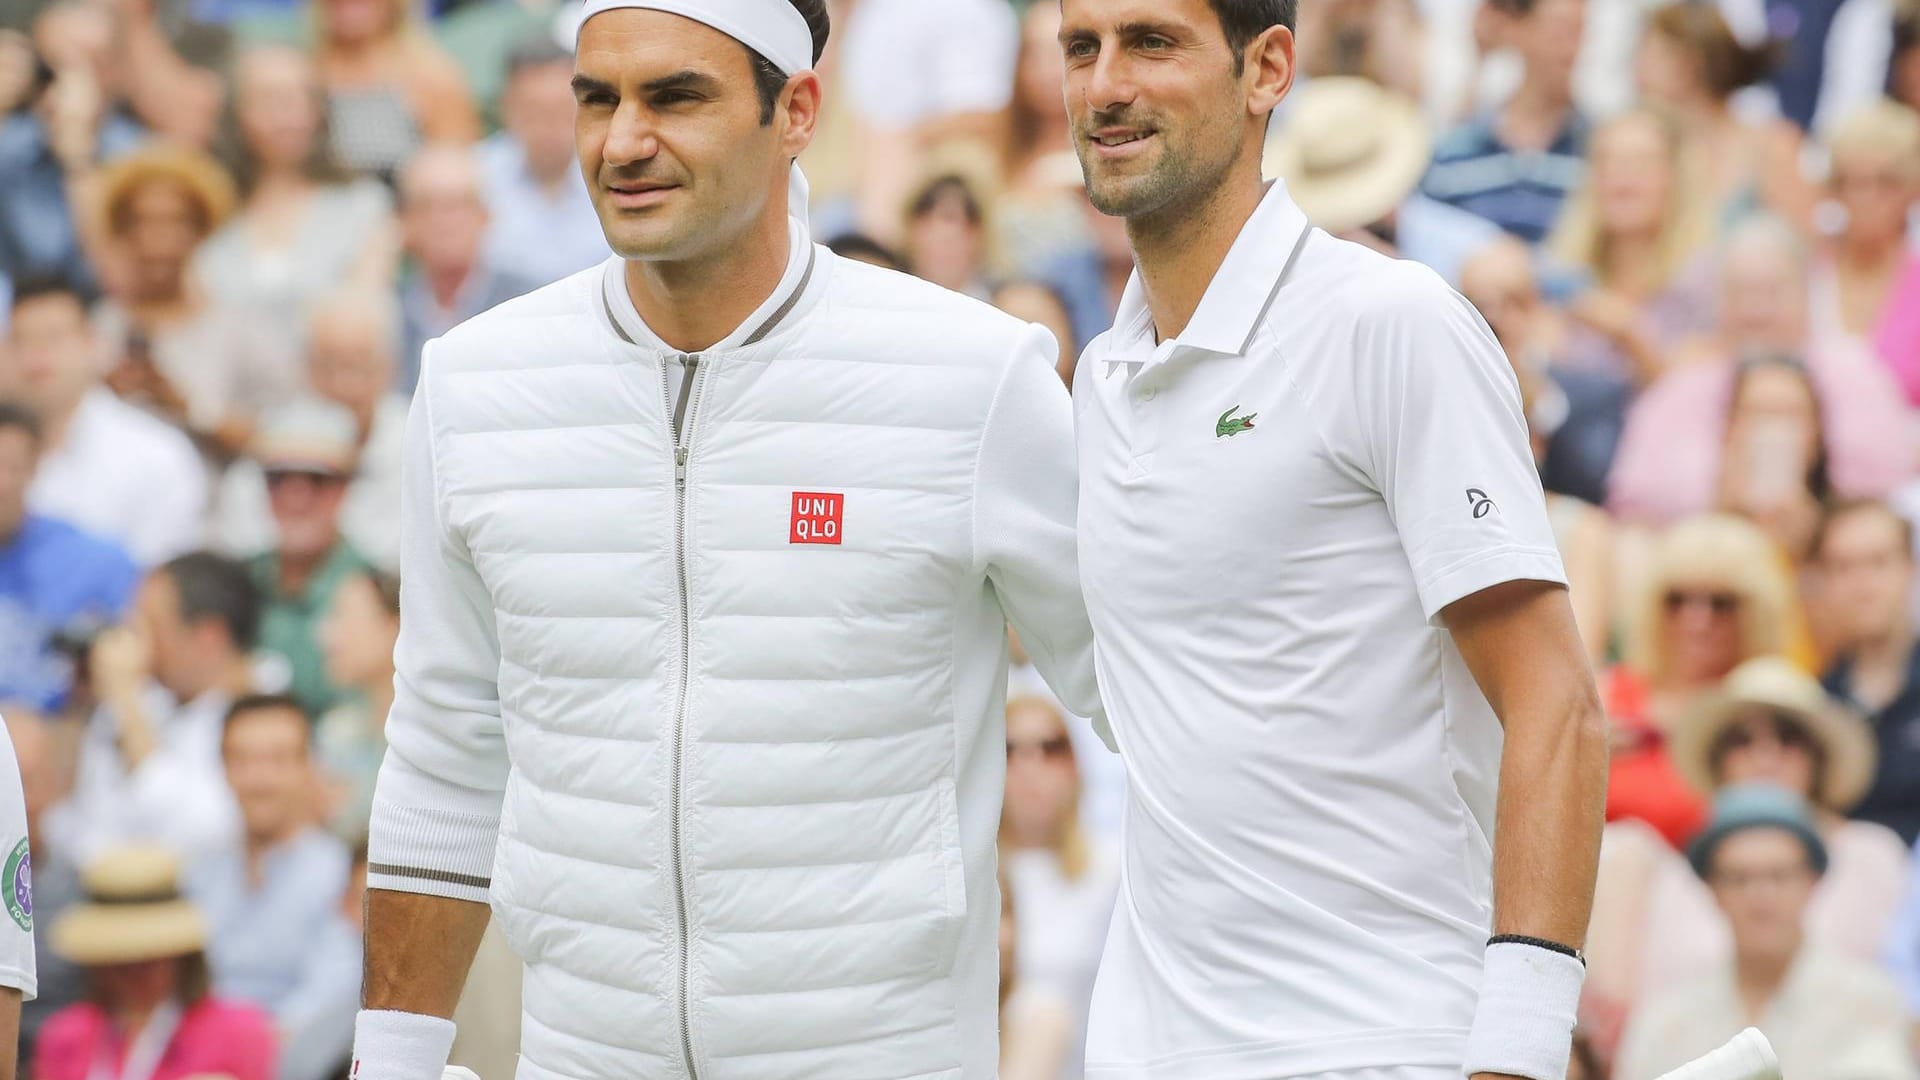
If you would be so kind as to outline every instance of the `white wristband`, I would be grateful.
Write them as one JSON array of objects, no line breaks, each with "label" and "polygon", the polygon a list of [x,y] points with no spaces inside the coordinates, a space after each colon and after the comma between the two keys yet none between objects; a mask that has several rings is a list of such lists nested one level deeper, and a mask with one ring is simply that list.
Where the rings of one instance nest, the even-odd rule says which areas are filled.
[{"label": "white wristband", "polygon": [[388,1010],[362,1010],[356,1016],[352,1077],[356,1080],[441,1080],[457,1029],[452,1021],[428,1015]]},{"label": "white wristband", "polygon": [[1569,1063],[1572,1037],[1586,968],[1576,958],[1525,943],[1499,942],[1487,947],[1477,1010],[1468,1040],[1464,1074],[1490,1073],[1541,1080],[1564,1080]]}]

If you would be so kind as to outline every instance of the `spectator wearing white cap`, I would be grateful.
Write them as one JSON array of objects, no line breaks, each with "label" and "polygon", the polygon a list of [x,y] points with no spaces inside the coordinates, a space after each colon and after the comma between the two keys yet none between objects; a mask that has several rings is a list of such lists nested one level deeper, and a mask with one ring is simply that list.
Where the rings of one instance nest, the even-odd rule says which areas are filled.
[{"label": "spectator wearing white cap", "polygon": [[247,563],[264,600],[258,647],[286,664],[287,692],[314,718],[338,702],[340,692],[327,678],[323,654],[317,641],[317,629],[342,581],[369,565],[341,532],[341,513],[358,457],[356,424],[351,413],[339,404],[307,398],[270,415],[251,450],[264,475],[277,536],[272,547],[253,556]]},{"label": "spectator wearing white cap", "polygon": [[205,469],[191,442],[178,429],[121,400],[102,384],[99,347],[83,299],[71,285],[51,278],[16,282],[4,348],[0,348],[0,385],[37,413],[45,441],[28,495],[29,510],[67,521],[118,542],[141,564],[150,566],[202,545],[209,488]]}]

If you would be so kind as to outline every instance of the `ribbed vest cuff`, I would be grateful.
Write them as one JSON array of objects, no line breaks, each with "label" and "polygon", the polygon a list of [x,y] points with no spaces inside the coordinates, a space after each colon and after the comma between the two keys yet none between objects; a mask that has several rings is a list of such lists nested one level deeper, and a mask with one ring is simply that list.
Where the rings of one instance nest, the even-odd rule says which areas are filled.
[{"label": "ribbed vest cuff", "polygon": [[483,903],[489,900],[489,880],[499,829],[500,815],[485,815],[402,806],[376,800],[370,829],[367,885],[371,888],[431,895]]}]

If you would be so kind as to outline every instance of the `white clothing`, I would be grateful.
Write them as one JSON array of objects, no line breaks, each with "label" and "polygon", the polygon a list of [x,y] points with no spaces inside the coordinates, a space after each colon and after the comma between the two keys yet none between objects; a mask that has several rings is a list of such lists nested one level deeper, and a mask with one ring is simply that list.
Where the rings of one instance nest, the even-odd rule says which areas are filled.
[{"label": "white clothing", "polygon": [[760,310],[690,367],[683,408],[671,388],[668,351],[637,317],[616,260],[495,308],[429,345],[408,429],[397,686],[372,821],[370,886],[490,901],[525,969],[521,1080],[993,1077],[996,1064],[998,902],[994,861],[1003,773],[1007,621],[1074,710],[1098,716],[1090,640],[1074,559],[1071,406],[1051,368],[1056,346],[1047,332],[915,279],[834,257],[794,221],[788,273]]},{"label": "white clothing", "polygon": [[841,54],[846,99],[865,123],[895,131],[956,114],[1000,111],[1011,101],[1020,35],[1017,17],[1005,0],[862,0],[850,18]]},{"label": "white clothing", "polygon": [[[377,405],[369,436],[341,505],[340,530],[355,550],[376,567],[391,574],[399,572],[401,485],[408,398],[391,394]],[[256,460],[244,457],[228,467],[220,482],[215,533],[219,549],[233,557],[245,557],[278,547],[277,528],[273,518],[264,472]]]},{"label": "white clothing", "polygon": [[1119,867],[1117,853],[1101,843],[1090,843],[1089,862],[1078,880],[1066,879],[1057,856],[1045,850],[1003,850],[1002,860],[1014,898],[1019,986],[1045,988],[1068,1005],[1073,1035],[1063,1077],[1074,1078],[1082,1075],[1088,1010],[1117,891]]},{"label": "white clothing", "polygon": [[204,464],[188,438],[177,429],[146,412],[124,402],[102,386],[87,393],[72,418],[62,443],[44,450],[28,493],[28,508],[117,541],[142,565],[150,567],[202,546],[206,532],[208,481]]},{"label": "white clothing", "polygon": [[47,831],[55,847],[83,867],[107,850],[134,843],[153,842],[170,848],[188,866],[206,855],[225,852],[240,841],[239,811],[226,780],[221,754],[221,741],[229,696],[212,690],[183,705],[176,705],[172,696],[157,685],[149,688],[144,703],[147,719],[154,729],[154,748],[130,774],[119,750],[116,721],[103,705],[89,721],[81,740],[74,786],[64,801],[47,811]]},{"label": "white clothing", "polygon": [[1223,262],[1186,330],[1158,346],[1137,275],[1126,288],[1114,329],[1091,344],[1076,374],[1082,575],[1096,636],[1101,691],[1130,781],[1121,889],[1093,1003],[1086,1075],[1097,1080],[1239,1080],[1389,1066],[1460,1066],[1475,1006],[1491,907],[1491,846],[1502,728],[1440,620],[1451,602],[1505,581],[1564,581],[1512,369],[1482,320],[1431,270],[1316,231],[1276,182]]},{"label": "white clothing", "polygon": [[0,914],[0,986],[20,990],[25,1001],[34,999],[38,990],[33,934],[33,908],[27,822],[21,774],[11,737],[0,738]]}]

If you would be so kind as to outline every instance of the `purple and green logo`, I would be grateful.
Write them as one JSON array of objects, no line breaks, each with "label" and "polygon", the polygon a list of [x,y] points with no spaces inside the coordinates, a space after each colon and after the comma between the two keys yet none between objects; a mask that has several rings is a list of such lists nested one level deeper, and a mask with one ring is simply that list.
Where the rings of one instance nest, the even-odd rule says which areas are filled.
[{"label": "purple and green logo", "polygon": [[8,915],[22,930],[31,931],[33,927],[32,910],[31,863],[28,839],[22,838],[7,858],[3,873],[0,873],[0,888]]}]

